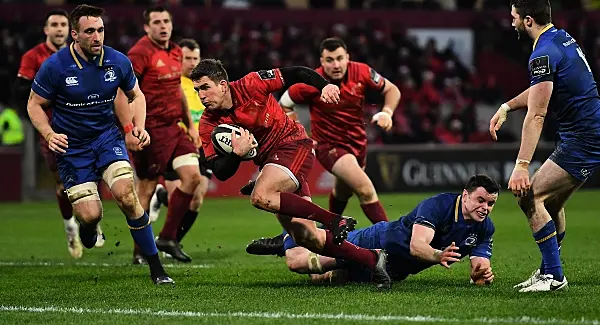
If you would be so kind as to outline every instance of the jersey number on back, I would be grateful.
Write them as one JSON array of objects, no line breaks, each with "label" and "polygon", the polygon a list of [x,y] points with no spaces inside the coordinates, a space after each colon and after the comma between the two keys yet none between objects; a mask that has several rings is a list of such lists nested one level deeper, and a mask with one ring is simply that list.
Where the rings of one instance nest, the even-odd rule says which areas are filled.
[{"label": "jersey number on back", "polygon": [[577,49],[578,54],[581,58],[585,64],[587,68],[590,73],[592,72],[590,67],[585,56],[580,47],[577,47],[576,51]]}]

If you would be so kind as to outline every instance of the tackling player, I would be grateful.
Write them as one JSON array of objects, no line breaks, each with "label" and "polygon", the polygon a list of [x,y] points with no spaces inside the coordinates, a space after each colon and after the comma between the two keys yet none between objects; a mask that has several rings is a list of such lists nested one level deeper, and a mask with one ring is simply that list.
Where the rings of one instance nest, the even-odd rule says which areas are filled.
[{"label": "tackling player", "polygon": [[[190,77],[192,71],[200,61],[200,46],[194,39],[182,39],[178,44],[182,49],[183,54],[181,83],[192,117],[194,127],[198,128],[199,121],[205,108],[200,100]],[[206,167],[203,150],[201,148],[199,162],[201,176],[199,184],[196,189],[192,200],[189,209],[184,216],[180,225],[177,230],[176,239],[179,243],[191,228],[197,218],[198,212],[203,202],[204,197],[208,189],[209,182],[212,175],[212,171]],[[159,184],[157,186],[151,201],[149,215],[151,220],[154,221],[158,218],[161,205],[168,206],[168,198],[181,183],[176,172],[169,171],[164,174],[166,188]],[[185,129],[186,127],[182,123],[179,125]]]},{"label": "tackling player", "polygon": [[[526,216],[542,255],[542,265],[529,279],[515,286],[522,292],[555,291],[569,288],[561,266],[559,247],[565,235],[565,221],[564,206],[569,197],[581,186],[600,164],[600,98],[592,72],[585,56],[575,40],[564,30],[555,28],[551,22],[551,8],[549,0],[511,0],[512,23],[521,38],[527,36],[534,40],[532,53],[529,62],[530,87],[521,94],[501,106],[490,122],[490,132],[495,140],[497,131],[505,120],[509,111],[526,108],[527,112],[523,124],[523,131],[519,153],[508,186],[519,199],[519,205]],[[528,168],[539,139],[549,104],[554,108],[558,119],[558,135],[560,139],[555,150],[533,176],[530,181]]]},{"label": "tackling player", "polygon": [[[357,246],[372,249],[384,249],[388,254],[388,272],[393,279],[400,281],[411,275],[438,264],[448,268],[453,263],[469,255],[471,264],[471,283],[490,284],[494,278],[490,261],[492,253],[494,226],[489,216],[493,209],[497,200],[500,186],[486,175],[475,175],[469,179],[462,193],[442,193],[421,201],[412,212],[396,221],[388,222],[380,222],[367,228],[349,232],[348,240]],[[285,240],[272,247],[266,247],[267,239],[254,240],[248,247],[254,246],[253,252],[261,251],[260,255],[272,254],[285,255],[288,268],[293,272],[311,274],[312,281],[319,282],[326,280],[337,283],[350,281],[367,282],[371,280],[371,273],[354,263],[319,255],[297,246],[289,235],[285,235]]]},{"label": "tackling player", "polygon": [[[243,156],[255,147],[253,135],[258,143],[258,152],[254,160],[261,170],[251,195],[251,202],[256,208],[275,213],[280,223],[301,246],[328,256],[339,257],[358,262],[374,272],[375,280],[380,288],[390,288],[391,281],[385,270],[386,255],[384,251],[361,249],[344,240],[356,223],[353,219],[329,212],[310,202],[310,192],[306,178],[314,162],[313,144],[300,124],[290,119],[283,111],[271,93],[281,89],[287,84],[305,83],[320,89],[322,101],[339,102],[339,88],[329,83],[317,73],[307,67],[291,67],[253,72],[238,80],[230,83],[225,69],[219,60],[203,59],[192,73],[191,78],[206,109],[201,119],[199,127],[204,151],[215,176],[220,180],[226,180],[235,174]],[[227,155],[217,155],[211,139],[212,130],[222,123],[239,125],[242,129],[239,139],[232,133],[232,152]],[[315,220],[327,226],[329,230],[317,234]]]},{"label": "tackling player", "polygon": [[367,137],[363,118],[364,114],[365,94],[368,89],[383,93],[385,101],[381,111],[373,116],[372,121],[388,132],[392,126],[392,116],[399,102],[401,95],[399,89],[391,82],[364,63],[351,61],[345,43],[340,38],[327,38],[322,41],[320,47],[320,58],[321,66],[315,70],[328,80],[340,87],[340,102],[336,104],[328,104],[320,100],[319,90],[304,84],[297,84],[290,87],[281,97],[280,104],[289,116],[295,116],[293,109],[297,104],[309,104],[310,110],[312,139],[316,141],[316,157],[323,167],[335,176],[335,185],[329,197],[329,211],[341,215],[353,193],[357,195],[363,212],[372,223],[388,220],[385,210],[379,200],[373,184],[365,172],[367,149]]},{"label": "tackling player", "polygon": [[[147,35],[141,38],[128,52],[134,70],[140,81],[140,88],[147,98],[148,106],[147,130],[154,141],[142,151],[132,152],[136,171],[139,180],[137,185],[140,201],[145,210],[149,211],[151,199],[154,193],[159,177],[167,171],[175,170],[181,182],[171,195],[165,224],[156,241],[157,248],[183,262],[190,262],[191,258],[183,252],[177,238],[177,232],[187,212],[201,178],[198,162],[198,150],[200,143],[197,129],[193,126],[193,120],[181,85],[182,55],[181,47],[170,40],[173,27],[171,14],[163,7],[153,7],[144,12],[144,29]],[[142,262],[137,247],[134,251],[134,264]],[[182,120],[187,129],[187,133],[177,124]]]},{"label": "tackling player", "polygon": [[[149,218],[138,201],[134,186],[133,171],[130,164],[125,142],[143,147],[151,141],[144,128],[145,110],[145,99],[139,88],[130,62],[125,55],[103,44],[104,38],[103,9],[86,5],[79,5],[71,13],[71,35],[74,41],[68,48],[63,48],[46,60],[35,77],[28,103],[28,112],[33,125],[49,144],[49,148],[56,154],[58,170],[74,212],[80,224],[79,234],[83,247],[92,248],[96,242],[98,235],[96,226],[102,217],[102,207],[96,184],[102,179],[109,187],[118,205],[125,215],[133,238],[140,247],[149,265],[152,281],[157,284],[173,283],[164,270],[159,259]],[[113,105],[119,87],[123,91],[134,107],[135,117],[127,105]],[[43,109],[47,107],[53,108],[52,126]],[[125,134],[125,140],[117,125],[117,118]]]},{"label": "tackling player", "polygon": [[[69,26],[69,17],[66,11],[59,9],[55,9],[48,12],[45,19],[44,32],[46,36],[45,42],[39,44],[34,47],[25,53],[22,57],[15,84],[15,95],[18,100],[26,105],[27,100],[30,93],[33,79],[44,61],[54,53],[60,49],[66,46],[67,42]],[[56,197],[63,220],[68,243],[68,250],[71,256],[77,259],[82,257],[83,251],[81,243],[79,239],[78,226],[73,215],[72,207],[59,176],[54,153],[49,149],[48,144],[44,138],[39,136],[39,148],[46,164],[54,177],[55,185]],[[104,245],[104,239],[102,235],[99,235],[95,247],[101,247]],[[46,113],[50,120],[52,114],[51,109],[46,109]],[[102,234],[99,224],[97,233]]]}]

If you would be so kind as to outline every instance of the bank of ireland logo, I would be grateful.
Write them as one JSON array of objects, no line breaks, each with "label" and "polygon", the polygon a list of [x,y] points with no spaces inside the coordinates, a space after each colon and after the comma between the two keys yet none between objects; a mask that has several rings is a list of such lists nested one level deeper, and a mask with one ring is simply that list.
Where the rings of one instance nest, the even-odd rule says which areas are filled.
[{"label": "bank of ireland logo", "polygon": [[113,150],[117,156],[122,156],[123,154],[122,149],[119,147],[113,147]]},{"label": "bank of ireland logo", "polygon": [[105,72],[104,79],[107,82],[112,82],[116,80],[116,76],[114,70],[110,69]]},{"label": "bank of ireland logo", "polygon": [[95,100],[99,99],[99,95],[97,94],[92,94],[87,97],[89,101],[90,100]]}]

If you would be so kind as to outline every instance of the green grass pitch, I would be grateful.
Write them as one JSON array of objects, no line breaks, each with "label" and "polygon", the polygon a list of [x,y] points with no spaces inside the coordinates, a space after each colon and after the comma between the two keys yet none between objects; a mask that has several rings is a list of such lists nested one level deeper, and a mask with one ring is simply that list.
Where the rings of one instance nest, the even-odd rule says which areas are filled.
[{"label": "green grass pitch", "polygon": [[[434,323],[453,324],[600,324],[600,258],[600,216],[595,202],[600,196],[600,192],[580,191],[567,204],[567,232],[562,254],[566,275],[570,283],[570,291],[547,294],[519,294],[512,286],[526,278],[539,264],[540,256],[524,217],[510,193],[502,193],[492,216],[496,226],[492,264],[496,277],[492,286],[476,287],[469,284],[467,259],[449,269],[434,267],[403,282],[395,283],[391,292],[376,292],[371,285],[357,284],[337,287],[310,285],[307,276],[289,273],[282,258],[249,256],[245,252],[245,245],[254,238],[274,235],[281,231],[274,216],[254,209],[246,199],[207,199],[196,224],[183,243],[185,251],[193,257],[193,264],[182,264],[163,259],[176,283],[175,287],[154,287],[149,277],[147,266],[131,266],[132,241],[124,219],[113,201],[106,202],[103,226],[107,239],[105,247],[86,250],[82,259],[75,261],[68,255],[62,222],[55,202],[0,205],[0,324],[338,324],[430,324]],[[413,208],[426,194],[394,194],[381,197],[389,216],[394,219]],[[347,209],[347,214],[357,217],[360,228],[369,225],[354,198]],[[155,235],[160,229],[166,212],[164,207],[160,219],[154,226]],[[326,198],[315,198],[318,204],[326,207]]]}]

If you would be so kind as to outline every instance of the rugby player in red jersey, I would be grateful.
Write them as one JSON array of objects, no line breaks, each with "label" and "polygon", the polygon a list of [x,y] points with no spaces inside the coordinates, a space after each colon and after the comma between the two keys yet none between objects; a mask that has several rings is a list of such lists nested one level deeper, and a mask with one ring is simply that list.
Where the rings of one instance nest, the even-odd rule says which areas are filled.
[{"label": "rugby player in red jersey", "polygon": [[374,224],[380,221],[388,221],[386,213],[379,200],[373,184],[365,172],[367,150],[367,137],[363,118],[364,114],[365,94],[368,89],[383,93],[384,103],[381,111],[373,116],[372,121],[386,131],[392,128],[392,116],[399,102],[401,95],[398,88],[372,68],[363,63],[351,61],[345,43],[340,38],[326,38],[320,44],[321,66],[315,70],[331,82],[340,86],[340,104],[328,104],[319,100],[319,93],[312,87],[302,84],[292,85],[279,101],[286,112],[292,114],[295,104],[306,104],[310,105],[311,136],[316,142],[316,157],[323,167],[335,176],[335,185],[329,197],[329,211],[342,214],[353,193],[357,196],[363,211],[370,221]]},{"label": "rugby player in red jersey", "polygon": [[[331,103],[339,102],[339,88],[329,82],[313,70],[305,67],[291,67],[253,72],[238,80],[230,83],[226,71],[221,62],[213,59],[203,59],[192,72],[191,78],[206,109],[199,123],[199,127],[202,144],[208,163],[217,179],[224,181],[235,174],[243,156],[256,147],[254,136],[258,144],[258,152],[253,162],[261,169],[251,195],[251,202],[256,208],[275,213],[281,225],[285,228],[298,244],[318,254],[355,261],[370,269],[379,288],[389,288],[392,282],[386,271],[387,254],[381,250],[362,249],[344,240],[357,223],[351,218],[330,212],[311,202],[307,176],[314,163],[314,145],[302,126],[288,117],[271,94],[287,85],[305,83],[319,90],[321,100]],[[225,155],[217,155],[211,139],[211,133],[219,124],[233,124],[242,128],[240,138],[232,136],[232,153]],[[324,224],[328,229],[324,232],[317,232],[315,221]]]},{"label": "rugby player in red jersey", "polygon": [[[25,108],[31,89],[32,83],[36,74],[45,60],[60,49],[66,46],[69,33],[69,16],[66,11],[58,9],[53,9],[46,14],[45,19],[45,24],[43,29],[46,36],[46,40],[27,51],[22,57],[15,84],[14,92],[17,102],[23,105],[22,107]],[[58,173],[55,154],[49,149],[48,142],[41,135],[39,138],[39,148],[47,166],[54,176],[56,193],[56,197],[63,220],[68,243],[68,250],[71,256],[76,259],[81,258],[83,251],[78,232],[78,224],[73,216],[72,206],[68,198],[61,180]],[[101,247],[104,243],[104,238],[98,225],[98,234],[96,247]],[[51,120],[52,112],[49,107],[45,112],[49,119]]]},{"label": "rugby player in red jersey", "polygon": [[[182,48],[170,40],[173,27],[171,14],[163,7],[155,7],[144,11],[144,29],[148,35],[141,38],[130,50],[128,54],[139,81],[140,87],[146,98],[147,106],[146,128],[152,139],[152,143],[141,151],[132,151],[133,158],[138,179],[137,190],[142,207],[148,212],[150,205],[150,201],[156,187],[159,176],[170,170],[177,172],[181,183],[173,192],[169,200],[168,212],[164,226],[156,241],[157,248],[183,262],[190,262],[191,258],[183,252],[177,239],[177,230],[190,205],[194,192],[201,178],[198,160],[198,150],[200,143],[197,129],[193,125],[192,118],[181,86]],[[134,264],[144,263],[137,247],[134,251]],[[187,132],[177,125],[180,120],[184,122]]]}]

